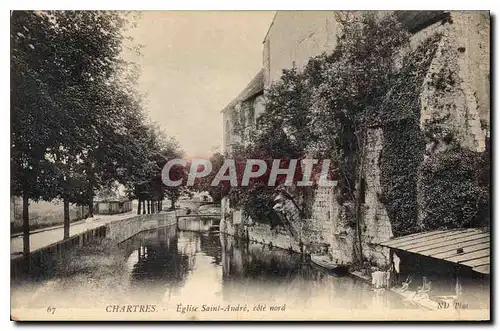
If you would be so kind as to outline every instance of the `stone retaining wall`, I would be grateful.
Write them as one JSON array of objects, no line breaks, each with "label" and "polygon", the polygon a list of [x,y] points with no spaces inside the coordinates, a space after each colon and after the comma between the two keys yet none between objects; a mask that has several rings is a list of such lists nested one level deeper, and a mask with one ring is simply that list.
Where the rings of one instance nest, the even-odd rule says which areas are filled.
[{"label": "stone retaining wall", "polygon": [[283,227],[279,226],[273,229],[268,225],[266,224],[255,223],[250,226],[242,224],[233,224],[227,220],[221,220],[220,231],[224,233],[251,241],[264,244],[270,245],[284,249],[291,249],[296,252],[300,252],[300,247],[296,240]]},{"label": "stone retaining wall", "polygon": [[174,212],[140,215],[124,219],[116,220],[107,224],[78,234],[32,252],[27,258],[21,256],[11,259],[11,277],[15,278],[21,275],[32,274],[37,274],[42,269],[48,269],[57,261],[61,259],[67,252],[79,247],[85,246],[99,238],[108,238],[118,243],[123,241],[143,231],[176,225],[177,221],[177,216],[182,216],[186,214],[186,210],[177,210]]},{"label": "stone retaining wall", "polygon": [[205,231],[203,232],[209,231],[215,227],[216,230],[219,225],[221,219],[210,217],[205,217],[201,216],[199,217],[190,217],[180,218],[177,223],[177,228],[182,231]]},{"label": "stone retaining wall", "polygon": [[121,242],[131,237],[140,232],[173,225],[176,225],[176,216],[181,216],[186,214],[186,211],[182,210],[178,210],[174,212],[138,215],[127,219],[117,220],[106,225],[106,238],[109,238],[114,241]]}]

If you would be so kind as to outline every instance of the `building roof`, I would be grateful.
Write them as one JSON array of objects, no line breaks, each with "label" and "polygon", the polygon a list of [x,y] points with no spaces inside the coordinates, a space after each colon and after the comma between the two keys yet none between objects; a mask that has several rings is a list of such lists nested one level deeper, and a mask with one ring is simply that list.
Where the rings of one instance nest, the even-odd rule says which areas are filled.
[{"label": "building roof", "polygon": [[96,199],[95,202],[104,203],[121,202],[131,201],[130,200],[128,197],[112,197],[110,198],[100,199]]},{"label": "building roof", "polygon": [[264,81],[263,70],[261,69],[247,85],[240,94],[227,105],[221,112],[223,113],[229,109],[233,107],[238,103],[249,99],[254,96],[262,93],[264,88]]},{"label": "building roof", "polygon": [[379,245],[417,254],[458,264],[472,268],[475,271],[485,274],[490,274],[490,232],[479,229],[456,229],[454,230],[442,230],[427,232],[413,234],[396,238],[380,243]]},{"label": "building roof", "polygon": [[410,33],[415,33],[425,28],[430,25],[442,20],[450,15],[450,13],[445,11],[439,10],[435,10],[431,11],[395,11],[396,16],[398,19],[405,27]]}]

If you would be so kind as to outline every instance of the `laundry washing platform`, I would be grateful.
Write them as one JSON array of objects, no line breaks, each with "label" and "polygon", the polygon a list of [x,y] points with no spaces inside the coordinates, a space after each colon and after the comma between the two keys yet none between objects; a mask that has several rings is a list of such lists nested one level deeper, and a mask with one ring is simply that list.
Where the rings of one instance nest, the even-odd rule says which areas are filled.
[{"label": "laundry washing platform", "polygon": [[311,262],[316,265],[336,274],[341,275],[348,274],[349,266],[349,265],[341,263],[338,263],[338,260],[335,261],[329,257],[324,255],[311,255]]}]

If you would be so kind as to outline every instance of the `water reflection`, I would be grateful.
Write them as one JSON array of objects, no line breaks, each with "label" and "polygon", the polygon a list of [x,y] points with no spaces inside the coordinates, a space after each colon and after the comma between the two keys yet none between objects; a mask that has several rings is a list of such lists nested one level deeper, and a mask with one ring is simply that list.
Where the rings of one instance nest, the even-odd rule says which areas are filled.
[{"label": "water reflection", "polygon": [[216,233],[179,231],[174,226],[139,234],[108,251],[97,249],[76,256],[72,259],[77,268],[70,273],[12,287],[12,308],[42,308],[51,305],[72,308],[87,308],[104,307],[110,304],[156,304],[168,311],[176,312],[177,305],[216,305],[220,304],[245,305],[250,309],[258,305],[286,305],[287,311],[302,310],[321,312],[326,316],[336,309],[366,309],[405,308],[404,303],[391,292],[374,293],[366,283],[350,277],[334,277],[304,261],[298,254],[260,244],[239,240],[233,237]]},{"label": "water reflection", "polygon": [[390,293],[375,293],[364,282],[348,277],[334,277],[302,260],[300,255],[260,244],[245,242],[231,236],[216,234],[181,231],[170,228],[137,235],[123,244],[127,252],[130,269],[130,290],[133,297],[147,298],[172,307],[180,303],[187,304],[249,303],[286,304],[295,308],[320,309],[339,309],[403,308],[401,300]]},{"label": "water reflection", "polygon": [[142,300],[158,302],[162,300],[164,293],[181,288],[184,284],[188,271],[193,269],[194,263],[194,254],[197,248],[197,240],[193,235],[185,234],[181,236],[174,227],[171,227],[149,232],[145,232],[133,237],[122,244],[123,248],[128,256],[127,261],[130,274],[129,278],[130,280],[129,287],[130,296]]}]

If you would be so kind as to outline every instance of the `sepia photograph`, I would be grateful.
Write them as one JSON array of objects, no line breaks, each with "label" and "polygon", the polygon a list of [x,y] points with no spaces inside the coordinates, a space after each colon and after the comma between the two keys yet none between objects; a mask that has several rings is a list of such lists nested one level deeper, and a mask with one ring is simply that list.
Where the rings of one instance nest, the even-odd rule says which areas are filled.
[{"label": "sepia photograph", "polygon": [[343,11],[337,10],[185,10],[11,10],[10,23],[10,319],[18,321],[491,321],[490,255],[491,251],[490,11],[426,10]]}]

